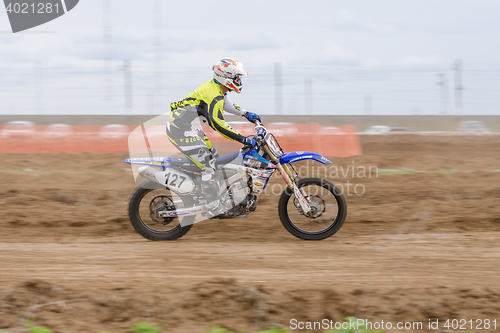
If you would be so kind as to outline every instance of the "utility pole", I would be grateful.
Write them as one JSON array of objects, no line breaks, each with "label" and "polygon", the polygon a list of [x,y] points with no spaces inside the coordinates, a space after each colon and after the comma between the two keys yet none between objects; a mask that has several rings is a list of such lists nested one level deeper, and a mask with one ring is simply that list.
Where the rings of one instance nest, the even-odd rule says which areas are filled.
[{"label": "utility pole", "polygon": [[125,102],[125,106],[127,115],[131,115],[132,113],[133,104],[132,93],[132,88],[131,61],[129,60],[124,60],[124,64],[123,68],[124,74],[124,84]]},{"label": "utility pole", "polygon": [[275,62],[274,66],[275,88],[275,113],[278,115],[282,115],[283,111],[283,107],[282,86],[283,86],[282,79],[282,75],[281,62]]},{"label": "utility pole", "polygon": [[364,101],[365,115],[371,115],[372,111],[372,98],[371,94],[367,94],[369,93],[365,94]]},{"label": "utility pole", "polygon": [[463,98],[462,94],[464,89],[462,83],[462,63],[461,59],[457,59],[453,68],[455,72],[455,114],[461,116],[463,112]]},{"label": "utility pole", "polygon": [[42,69],[42,65],[41,61],[36,61],[35,64],[35,78],[36,100],[36,111],[38,115],[43,115],[44,111],[43,104],[43,80]]},{"label": "utility pole", "polygon": [[306,114],[311,115],[313,114],[313,109],[312,90],[312,80],[310,79],[305,79],[305,108]]},{"label": "utility pole", "polygon": [[103,0],[103,30],[104,54],[103,58],[104,60],[104,95],[104,99],[106,102],[106,111],[110,110],[107,102],[112,101],[111,80],[110,76],[111,74],[111,66],[110,53],[111,39],[111,35],[110,18],[109,20],[110,12],[110,0]]},{"label": "utility pole", "polygon": [[162,95],[162,56],[161,50],[162,46],[161,37],[161,0],[155,0],[153,8],[154,8],[154,29],[155,33],[154,37],[155,57],[154,66],[155,84],[153,97],[155,105],[153,107],[153,114],[163,114]]},{"label": "utility pole", "polygon": [[298,94],[289,94],[287,99],[288,103],[287,113],[289,114],[293,114],[293,115],[297,114],[297,104],[296,95]]},{"label": "utility pole", "polygon": [[147,94],[147,102],[146,113],[149,114],[154,114],[154,94],[150,91],[148,91]]},{"label": "utility pole", "polygon": [[448,83],[447,79],[446,74],[437,74],[437,75],[440,79],[441,80],[437,82],[437,85],[441,86],[442,98],[442,109],[441,113],[442,115],[446,115],[448,110]]}]

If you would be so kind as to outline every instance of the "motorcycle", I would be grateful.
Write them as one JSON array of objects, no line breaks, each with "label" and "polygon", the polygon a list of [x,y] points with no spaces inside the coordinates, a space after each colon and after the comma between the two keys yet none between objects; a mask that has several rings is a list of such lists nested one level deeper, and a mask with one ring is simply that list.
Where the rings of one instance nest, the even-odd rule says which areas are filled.
[{"label": "motorcycle", "polygon": [[218,192],[219,200],[210,202],[202,192],[200,169],[187,158],[169,157],[129,158],[125,163],[138,165],[138,173],[143,180],[132,192],[128,202],[128,214],[130,221],[137,232],[144,237],[151,240],[175,240],[185,235],[195,223],[209,218],[208,212],[219,205],[224,206],[224,213],[211,218],[222,219],[248,217],[256,210],[259,197],[268,185],[270,179],[276,170],[281,174],[286,186],[279,199],[278,210],[281,223],[292,235],[305,240],[320,240],[330,237],[340,229],[346,219],[347,211],[347,203],[342,191],[328,180],[320,178],[301,178],[292,164],[306,160],[313,160],[326,165],[333,163],[326,158],[314,152],[284,152],[276,139],[258,119],[255,123],[255,139],[258,145],[253,148],[243,146],[240,150],[216,159],[217,170],[214,177],[221,180]]}]

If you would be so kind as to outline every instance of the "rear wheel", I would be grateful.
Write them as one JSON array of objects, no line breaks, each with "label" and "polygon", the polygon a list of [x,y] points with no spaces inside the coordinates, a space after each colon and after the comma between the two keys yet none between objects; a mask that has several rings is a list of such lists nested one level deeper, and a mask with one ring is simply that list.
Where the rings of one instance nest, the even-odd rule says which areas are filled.
[{"label": "rear wheel", "polygon": [[345,198],[340,189],[330,182],[324,179],[318,178],[308,178],[299,180],[297,185],[304,193],[312,210],[306,215],[302,210],[299,203],[292,191],[287,188],[281,196],[279,203],[279,213],[280,219],[283,225],[292,235],[305,240],[321,240],[329,237],[336,233],[342,226],[347,216],[347,206]]},{"label": "rear wheel", "polygon": [[[176,217],[161,217],[160,213],[167,211],[173,211],[179,208],[193,206],[190,198],[180,196],[166,188],[152,182],[148,182],[135,188],[131,194],[129,199],[128,210],[129,219],[135,230],[145,238],[156,241],[161,240],[175,240],[185,235],[190,229],[196,216]],[[189,223],[185,227],[181,226],[181,218],[184,224]]]}]

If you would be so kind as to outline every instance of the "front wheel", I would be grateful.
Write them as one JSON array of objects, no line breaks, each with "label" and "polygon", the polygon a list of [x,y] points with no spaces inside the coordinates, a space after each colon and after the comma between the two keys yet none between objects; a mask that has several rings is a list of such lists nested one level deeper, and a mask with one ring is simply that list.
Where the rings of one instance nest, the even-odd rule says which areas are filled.
[{"label": "front wheel", "polygon": [[280,198],[278,207],[280,219],[283,225],[292,235],[305,240],[322,240],[331,236],[339,230],[345,221],[347,214],[347,205],[346,200],[340,189],[330,182],[324,179],[318,178],[308,178],[299,180],[297,185],[302,191],[308,201],[312,211],[305,215],[299,203],[292,191],[286,188]]}]

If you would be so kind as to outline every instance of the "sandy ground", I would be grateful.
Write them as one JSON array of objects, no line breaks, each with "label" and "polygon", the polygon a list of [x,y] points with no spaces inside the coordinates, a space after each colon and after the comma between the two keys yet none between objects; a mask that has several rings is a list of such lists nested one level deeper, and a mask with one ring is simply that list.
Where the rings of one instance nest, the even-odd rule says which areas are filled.
[{"label": "sandy ground", "polygon": [[[201,332],[216,324],[232,329],[256,330],[274,326],[289,328],[291,319],[304,322],[328,319],[336,322],[347,316],[370,319],[375,322],[424,322],[421,330],[394,330],[405,332],[436,331],[427,329],[428,321],[438,319],[443,332],[446,319],[473,319],[473,331],[492,332],[496,329],[476,329],[476,319],[500,320],[499,262],[500,258],[500,136],[439,137],[425,136],[366,136],[361,138],[365,154],[351,158],[333,158],[334,164],[327,169],[305,164],[298,166],[301,174],[322,175],[352,191],[347,197],[349,210],[346,222],[338,233],[323,242],[308,242],[296,239],[281,226],[276,208],[279,196],[266,191],[255,214],[245,219],[200,222],[181,240],[170,242],[150,242],[136,233],[126,218],[126,202],[135,185],[121,154],[84,155],[0,155],[0,328],[16,332],[28,318],[59,331],[84,332],[125,332],[138,321],[157,322],[168,332]],[[274,177],[271,186],[281,182]]]}]

